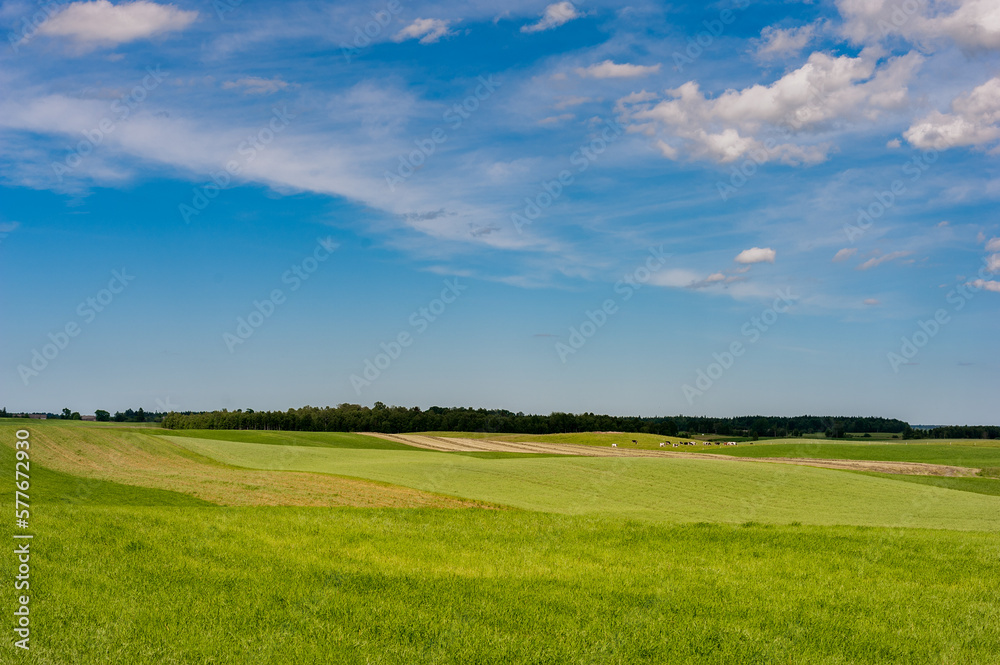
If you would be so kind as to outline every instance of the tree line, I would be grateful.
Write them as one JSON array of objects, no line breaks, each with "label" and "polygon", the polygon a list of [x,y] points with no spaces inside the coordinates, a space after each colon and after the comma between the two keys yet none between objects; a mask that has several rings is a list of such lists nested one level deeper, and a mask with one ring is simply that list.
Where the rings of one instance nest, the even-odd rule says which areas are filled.
[{"label": "tree line", "polygon": [[500,409],[477,409],[457,407],[431,407],[425,410],[415,407],[388,406],[378,401],[372,408],[354,404],[342,404],[336,407],[305,407],[283,411],[226,410],[207,412],[170,413],[163,418],[162,427],[173,429],[229,429],[319,431],[369,431],[387,433],[426,431],[473,431],[478,432],[544,434],[601,431],[637,432],[669,436],[688,434],[712,434],[737,437],[767,437],[798,436],[818,432],[840,438],[850,433],[902,433],[908,424],[900,420],[875,417],[824,417],[812,416],[782,417],[748,416],[721,418],[688,416],[652,417],[596,415],[592,413],[575,414],[556,412],[546,415],[532,415]]}]

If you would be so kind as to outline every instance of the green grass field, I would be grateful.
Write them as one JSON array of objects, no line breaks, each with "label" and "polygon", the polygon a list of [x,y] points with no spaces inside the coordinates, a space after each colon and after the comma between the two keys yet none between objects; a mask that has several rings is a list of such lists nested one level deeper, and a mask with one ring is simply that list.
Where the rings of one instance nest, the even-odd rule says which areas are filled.
[{"label": "green grass field", "polygon": [[[898,477],[734,460],[492,456],[386,449],[352,437],[311,438],[297,446],[281,432],[263,441],[244,440],[255,433],[214,433],[214,438],[33,423],[32,467],[31,652],[23,653],[8,639],[0,649],[0,663],[617,663],[991,664],[1000,652],[1000,496]],[[179,470],[192,465],[226,483],[235,473],[294,478],[362,478],[386,485],[338,485],[338,491],[427,491],[498,504],[506,508],[376,508],[261,505],[219,506],[169,487],[189,488]],[[13,469],[12,427],[0,423],[0,463]],[[135,486],[139,462],[164,475],[160,488]],[[98,480],[92,466],[117,459],[120,463]],[[0,570],[11,580],[16,560],[0,555]],[[14,608],[14,587],[3,584],[2,607]],[[0,536],[11,542],[12,522],[0,525]],[[977,477],[936,480],[991,482]],[[2,500],[12,510],[13,489]]]},{"label": "green grass field", "polygon": [[692,521],[739,522],[750,520],[780,523],[875,525],[1000,531],[1000,500],[993,497],[809,467],[720,460],[633,458],[558,457],[505,459],[474,458],[450,453],[276,447],[263,444],[165,437],[197,454],[237,467],[328,473],[380,481],[431,492],[535,510],[573,514],[596,514],[661,522]]},{"label": "green grass field", "polygon": [[796,443],[774,442],[758,442],[753,445],[743,444],[733,447],[712,446],[696,451],[740,457],[777,457],[915,462],[979,468],[1000,466],[1000,441],[984,440],[967,440],[896,443],[892,444],[876,443],[846,443],[823,440],[803,440]]}]

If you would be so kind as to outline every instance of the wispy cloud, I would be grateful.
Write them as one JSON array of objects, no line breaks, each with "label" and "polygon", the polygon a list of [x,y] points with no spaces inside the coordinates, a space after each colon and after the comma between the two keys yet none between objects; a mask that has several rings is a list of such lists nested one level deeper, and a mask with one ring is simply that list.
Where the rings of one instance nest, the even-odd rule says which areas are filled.
[{"label": "wispy cloud", "polygon": [[107,0],[97,0],[93,2],[75,2],[45,21],[38,30],[41,35],[68,37],[80,43],[115,45],[185,28],[197,18],[199,12],[182,10],[173,5],[162,5],[144,0],[114,5]]},{"label": "wispy cloud", "polygon": [[878,266],[884,263],[908,256],[912,253],[911,252],[905,251],[896,251],[887,254],[871,258],[857,266],[857,270],[865,271]]},{"label": "wispy cloud", "polygon": [[526,33],[533,33],[553,29],[582,16],[571,2],[558,2],[547,6],[541,19],[537,23],[526,25],[521,27],[521,32]]},{"label": "wispy cloud", "polygon": [[647,66],[624,63],[620,64],[615,63],[611,60],[606,60],[601,63],[575,69],[576,73],[581,77],[601,79],[624,78],[634,78],[651,75],[660,71],[661,64]]},{"label": "wispy cloud", "polygon": [[400,42],[410,39],[419,39],[419,43],[424,44],[429,44],[437,42],[443,37],[452,33],[449,30],[450,21],[439,19],[430,19],[418,18],[401,30],[393,37],[393,41]]},{"label": "wispy cloud", "polygon": [[815,38],[816,24],[809,24],[802,27],[782,29],[771,26],[762,29],[760,43],[755,54],[760,58],[766,59],[798,54]]},{"label": "wispy cloud", "polygon": [[233,81],[227,81],[222,84],[223,89],[242,89],[245,94],[250,94],[254,95],[274,93],[289,87],[289,83],[278,78],[270,79],[266,79],[258,77],[246,77]]},{"label": "wispy cloud", "polygon": [[836,253],[832,260],[834,262],[842,262],[847,260],[854,256],[854,254],[858,251],[857,248],[843,248]]}]

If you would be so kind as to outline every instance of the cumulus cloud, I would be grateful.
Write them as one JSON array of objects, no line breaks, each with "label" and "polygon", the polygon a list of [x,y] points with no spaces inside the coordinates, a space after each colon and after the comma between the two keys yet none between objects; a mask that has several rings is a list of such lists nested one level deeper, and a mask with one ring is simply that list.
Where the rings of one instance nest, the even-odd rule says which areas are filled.
[{"label": "cumulus cloud", "polygon": [[409,25],[404,28],[392,38],[394,42],[401,42],[410,39],[419,39],[419,43],[424,44],[436,43],[440,38],[449,34],[449,21],[438,19],[428,19],[418,18]]},{"label": "cumulus cloud", "polygon": [[764,28],[761,33],[760,43],[756,52],[757,57],[765,59],[797,54],[803,50],[815,36],[816,28],[814,24],[794,28],[781,29],[770,26]]},{"label": "cumulus cloud", "polygon": [[987,257],[986,264],[987,270],[992,273],[996,273],[1000,272],[1000,253],[996,254],[993,254]]},{"label": "cumulus cloud", "polygon": [[537,22],[533,24],[527,25],[521,27],[521,32],[526,33],[531,33],[543,31],[555,28],[582,16],[571,2],[558,2],[547,6],[541,19]]},{"label": "cumulus cloud", "polygon": [[895,36],[925,44],[938,40],[949,40],[968,50],[991,49],[1000,49],[1000,5],[994,0],[954,0],[947,2],[900,2],[896,0],[838,0],[837,5],[844,22],[842,33],[856,43],[876,43],[889,36]]},{"label": "cumulus cloud", "polygon": [[114,5],[107,0],[97,0],[93,2],[75,2],[46,20],[38,29],[39,34],[72,38],[79,43],[115,45],[185,28],[197,18],[198,12],[181,10],[173,5],[162,5],[144,0]]},{"label": "cumulus cloud", "polygon": [[737,255],[734,260],[738,263],[743,264],[753,264],[765,262],[770,263],[774,263],[776,255],[776,251],[770,248],[764,248],[755,247],[744,250]]},{"label": "cumulus cloud", "polygon": [[993,238],[988,241],[985,246],[987,251],[1000,251],[1000,237],[996,237],[998,238]]},{"label": "cumulus cloud", "polygon": [[630,96],[619,100],[616,110],[632,128],[654,138],[654,143],[666,158],[679,159],[682,155],[727,164],[750,155],[758,163],[777,161],[788,164],[813,164],[825,160],[831,146],[795,142],[796,138],[854,120],[875,120],[885,111],[906,106],[907,85],[923,60],[919,54],[912,53],[890,59],[880,64],[877,52],[867,49],[856,57],[812,53],[806,64],[768,85],[757,84],[741,90],[728,90],[714,97],[702,92],[697,82],[690,81],[668,92],[668,98],[655,103]]},{"label": "cumulus cloud", "polygon": [[996,77],[975,88],[971,92],[952,101],[950,113],[934,112],[913,124],[904,134],[908,142],[916,148],[941,150],[964,146],[982,146],[996,142],[1000,137],[1000,77]]},{"label": "cumulus cloud", "polygon": [[579,76],[584,77],[601,79],[618,78],[634,78],[654,74],[660,70],[660,64],[648,66],[630,64],[626,63],[620,64],[615,63],[611,60],[606,60],[602,62],[585,68],[577,68],[576,72]]},{"label": "cumulus cloud", "polygon": [[987,280],[977,279],[969,284],[978,289],[984,289],[993,292],[1000,293],[1000,281],[992,280]]},{"label": "cumulus cloud", "polygon": [[258,77],[247,77],[233,81],[227,81],[222,84],[223,89],[242,89],[245,94],[270,94],[284,89],[289,87],[289,83],[278,78],[272,79],[266,79]]},{"label": "cumulus cloud", "polygon": [[897,251],[884,255],[871,258],[857,266],[857,270],[865,271],[878,266],[886,262],[905,257],[910,255],[910,252],[904,251]]},{"label": "cumulus cloud", "polygon": [[838,251],[835,255],[832,260],[834,262],[840,262],[845,261],[849,259],[857,252],[857,248],[845,248]]}]

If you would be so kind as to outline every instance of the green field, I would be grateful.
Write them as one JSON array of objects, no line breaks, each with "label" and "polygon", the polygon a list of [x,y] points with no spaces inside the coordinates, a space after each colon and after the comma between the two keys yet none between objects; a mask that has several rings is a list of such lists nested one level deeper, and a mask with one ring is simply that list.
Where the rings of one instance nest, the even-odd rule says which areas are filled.
[{"label": "green field", "polygon": [[737,522],[752,520],[781,523],[875,525],[1000,531],[1000,500],[992,497],[809,467],[716,460],[635,458],[557,457],[506,459],[481,459],[447,453],[309,448],[280,448],[263,444],[165,437],[190,450],[228,465],[250,468],[328,473],[375,480],[432,492],[535,510],[573,514],[596,514],[661,522],[692,521]]},{"label": "green field", "polygon": [[986,440],[967,440],[896,443],[892,444],[874,443],[870,444],[833,442],[825,440],[803,440],[796,443],[774,442],[758,442],[753,445],[743,444],[736,446],[706,446],[696,451],[740,457],[777,457],[915,462],[979,468],[990,467],[1000,467],[1000,441]]},{"label": "green field", "polygon": [[384,439],[354,433],[334,432],[263,431],[257,430],[171,430],[157,429],[154,434],[174,436],[287,446],[396,450],[421,450],[404,444]]},{"label": "green field", "polygon": [[[25,654],[5,641],[0,662],[67,663],[860,663],[994,664],[1000,649],[1000,496],[897,477],[734,460],[493,456],[388,449],[363,436],[306,436],[284,433],[213,432],[213,438],[32,423],[32,468],[32,652]],[[376,492],[461,497],[449,508],[221,506],[192,495],[189,477],[212,476],[238,494],[258,491],[232,479],[331,479],[339,492]],[[1,423],[0,462],[13,469],[13,426]],[[14,573],[14,557],[2,556],[0,565],[8,581]],[[13,585],[3,584],[3,607],[14,607]],[[12,524],[4,521],[0,534],[11,543]],[[936,480],[996,482],[974,477]],[[12,510],[12,489],[3,499]]]}]

